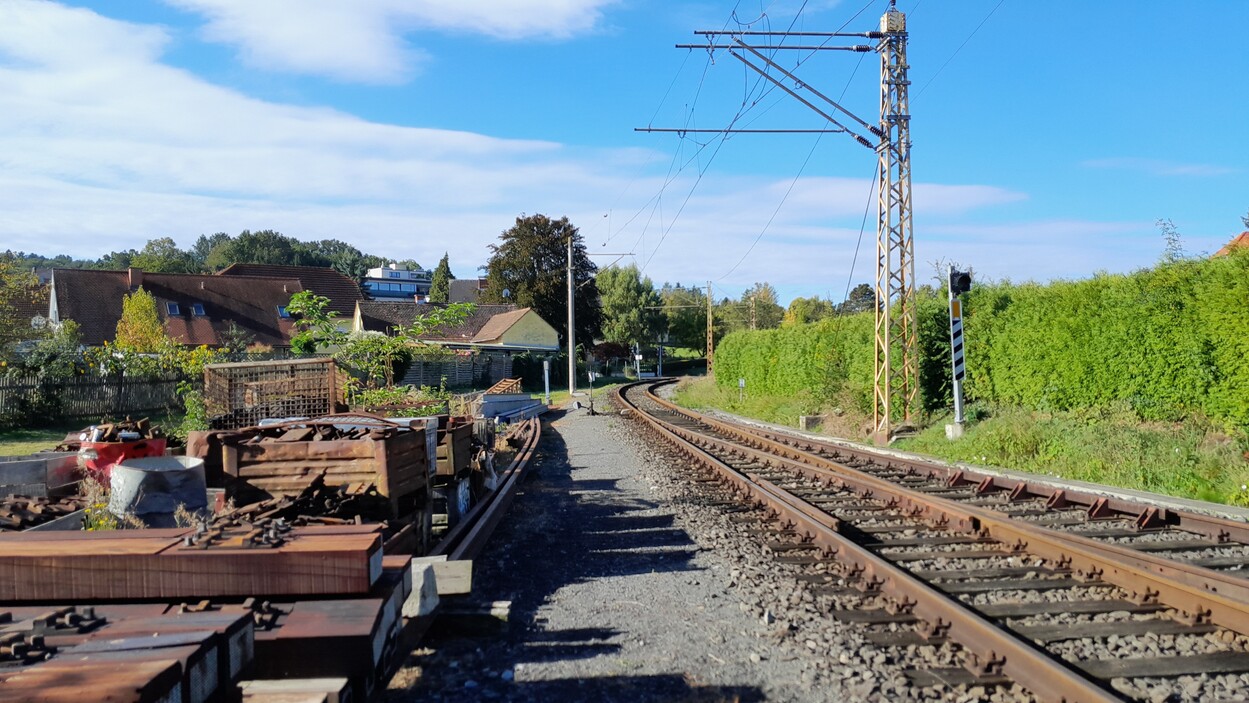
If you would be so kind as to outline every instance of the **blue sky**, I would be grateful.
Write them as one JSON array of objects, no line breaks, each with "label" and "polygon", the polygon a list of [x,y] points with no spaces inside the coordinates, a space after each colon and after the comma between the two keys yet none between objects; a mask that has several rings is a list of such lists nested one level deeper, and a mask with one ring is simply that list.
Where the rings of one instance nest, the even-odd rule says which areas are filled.
[{"label": "blue sky", "polygon": [[[685,135],[635,133],[635,126],[723,128],[749,102],[741,127],[818,128],[822,118],[776,89],[765,93],[729,54],[674,49],[673,44],[695,42],[694,29],[751,28],[866,31],[874,28],[888,2],[852,0],[677,1],[641,0],[180,0],[117,2],[0,0],[0,247],[93,257],[167,235],[187,246],[202,233],[270,228],[304,239],[340,238],[374,253],[432,264],[447,250],[456,275],[471,276],[488,255],[487,247],[522,212],[569,216],[582,230],[592,253],[629,253],[656,282],[716,283],[720,295],[735,296],[757,280],[773,282],[782,295],[843,295],[847,284],[871,279],[873,216],[851,271],[875,165],[874,154],[841,135]],[[1156,262],[1163,246],[1154,221],[1173,218],[1191,254],[1213,251],[1238,231],[1249,206],[1248,57],[1237,37],[1249,21],[1249,2],[900,0],[910,19],[916,260],[923,280],[939,259],[973,266],[983,277],[1045,280],[1131,270]],[[826,51],[804,61],[797,75],[872,123],[877,119],[878,57]],[[777,60],[788,67],[807,53],[782,51]]]}]

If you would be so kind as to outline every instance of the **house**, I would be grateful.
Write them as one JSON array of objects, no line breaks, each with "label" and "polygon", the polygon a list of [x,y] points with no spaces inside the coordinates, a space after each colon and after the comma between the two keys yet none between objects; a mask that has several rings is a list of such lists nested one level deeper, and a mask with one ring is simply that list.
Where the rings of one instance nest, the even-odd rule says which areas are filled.
[{"label": "house", "polygon": [[[414,385],[436,385],[441,377],[447,377],[452,385],[463,385],[469,383],[490,384],[512,376],[512,353],[521,352],[551,353],[559,350],[559,336],[557,331],[530,308],[519,308],[514,305],[477,305],[472,313],[461,324],[435,330],[421,337],[419,341],[460,352],[456,361],[435,364],[415,363],[401,382]],[[352,327],[353,332],[378,332],[393,334],[395,329],[408,327],[419,317],[431,310],[446,307],[447,304],[424,304],[413,301],[363,301],[358,304]]]},{"label": "house", "polygon": [[1249,231],[1244,231],[1235,237],[1227,244],[1217,251],[1213,256],[1226,256],[1234,249],[1238,249],[1244,247],[1249,247]]},{"label": "house", "polygon": [[181,344],[220,346],[232,322],[252,337],[254,342],[275,347],[289,347],[294,323],[285,308],[292,294],[304,290],[298,279],[234,275],[144,273],[141,269],[111,270],[53,269],[50,285],[48,317],[54,324],[70,318],[79,324],[82,344],[95,347],[114,339],[117,324],[121,317],[123,298],[141,287],[155,298],[158,312],[169,335]]},{"label": "house", "polygon": [[486,287],[487,279],[483,278],[474,278],[470,279],[454,279],[449,282],[449,302],[454,303],[463,302],[478,303]]},{"label": "house", "polygon": [[423,269],[409,270],[404,266],[393,263],[387,266],[370,269],[367,273],[362,285],[366,294],[373,299],[423,299],[428,296],[432,282],[432,272]]},{"label": "house", "polygon": [[365,300],[360,286],[351,278],[330,267],[234,263],[216,273],[220,276],[244,276],[298,280],[303,289],[329,299],[329,309],[345,320],[350,319],[354,313],[356,301]]}]

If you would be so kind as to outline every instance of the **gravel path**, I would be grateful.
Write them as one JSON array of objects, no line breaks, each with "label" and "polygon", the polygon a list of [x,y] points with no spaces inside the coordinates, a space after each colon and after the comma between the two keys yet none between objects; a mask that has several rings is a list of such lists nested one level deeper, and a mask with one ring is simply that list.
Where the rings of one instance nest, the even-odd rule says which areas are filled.
[{"label": "gravel path", "polygon": [[511,509],[475,569],[473,601],[512,600],[512,617],[506,632],[490,635],[442,634],[428,638],[390,685],[389,701],[816,701],[974,701],[1015,702],[1029,699],[1017,686],[989,690],[976,686],[918,688],[902,674],[906,666],[955,666],[958,655],[948,646],[873,647],[865,638],[864,626],[838,623],[827,615],[834,607],[853,607],[861,598],[815,594],[800,574],[810,568],[777,563],[753,523],[738,520],[683,472],[689,471],[665,447],[657,446],[631,422],[612,413],[593,417],[578,409],[548,417],[538,455]]},{"label": "gravel path", "polygon": [[430,638],[391,684],[390,700],[600,700],[604,701],[701,700],[847,700],[847,692],[838,687],[812,691],[816,671],[795,646],[777,651],[777,622],[767,622],[735,594],[733,566],[719,554],[703,550],[687,530],[681,508],[658,498],[651,474],[660,469],[640,454],[622,419],[613,415],[588,416],[583,410],[555,416],[544,429],[541,448],[525,484],[483,558],[476,564],[474,601],[512,600],[513,606],[509,631],[497,636]]}]

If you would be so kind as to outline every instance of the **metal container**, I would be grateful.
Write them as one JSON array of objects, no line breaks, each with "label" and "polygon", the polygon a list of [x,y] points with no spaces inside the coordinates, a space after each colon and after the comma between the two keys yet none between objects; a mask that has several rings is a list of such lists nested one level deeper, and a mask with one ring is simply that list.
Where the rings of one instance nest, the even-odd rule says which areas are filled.
[{"label": "metal container", "polygon": [[118,517],[131,512],[150,527],[176,527],[175,513],[180,505],[192,513],[202,512],[207,506],[207,493],[203,459],[183,456],[165,456],[127,460],[114,466],[111,473],[111,488],[109,511]]}]

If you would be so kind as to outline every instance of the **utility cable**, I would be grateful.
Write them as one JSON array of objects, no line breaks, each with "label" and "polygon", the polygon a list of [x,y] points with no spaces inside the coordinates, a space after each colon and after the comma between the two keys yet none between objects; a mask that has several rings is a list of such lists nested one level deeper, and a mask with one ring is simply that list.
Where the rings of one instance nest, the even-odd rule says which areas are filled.
[{"label": "utility cable", "polygon": [[1004,4],[1005,0],[1000,0],[998,2],[959,46],[954,52],[941,66],[938,70],[920,89],[912,100],[912,102],[920,97],[925,91],[936,79],[948,64],[953,60],[1000,7]]}]

